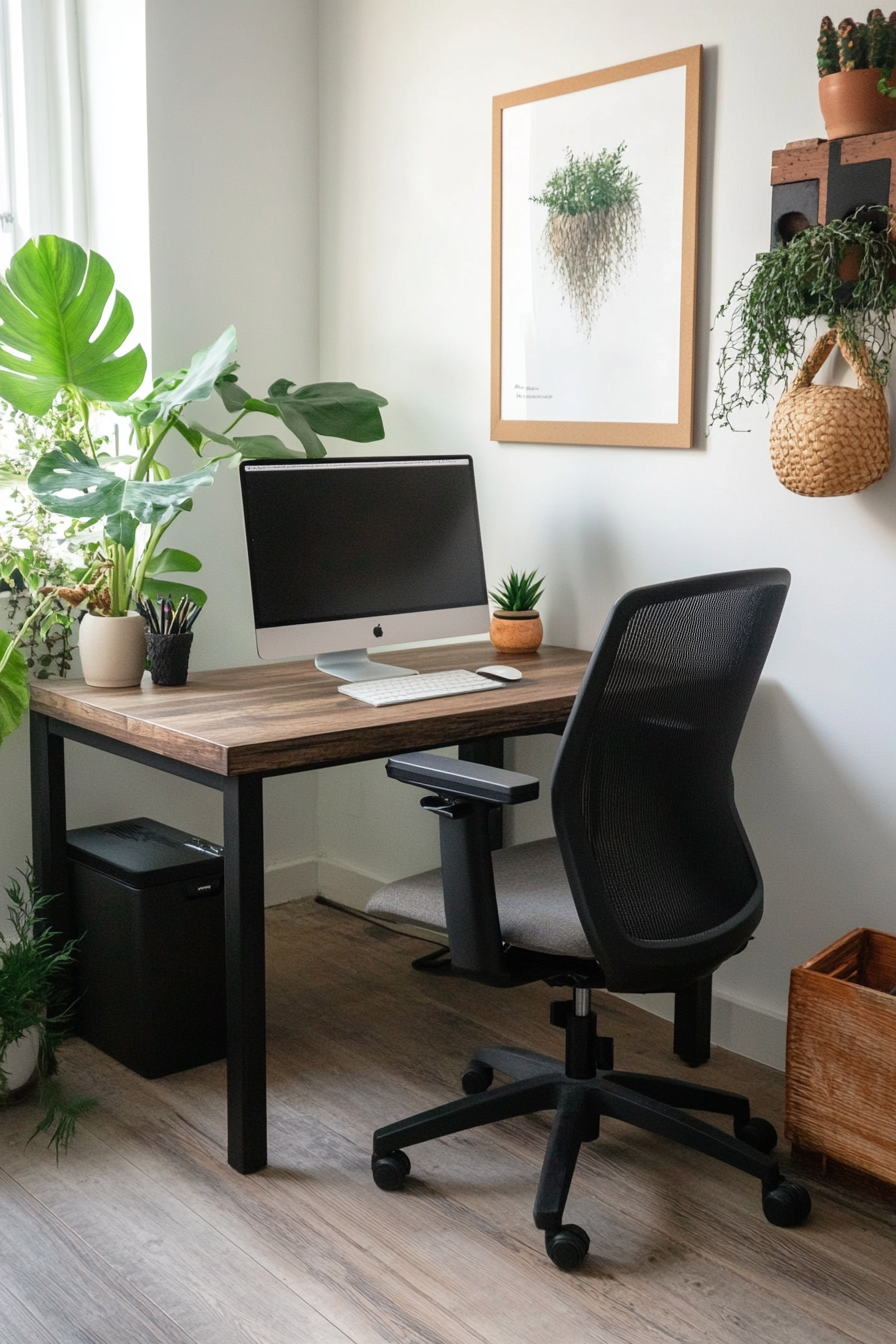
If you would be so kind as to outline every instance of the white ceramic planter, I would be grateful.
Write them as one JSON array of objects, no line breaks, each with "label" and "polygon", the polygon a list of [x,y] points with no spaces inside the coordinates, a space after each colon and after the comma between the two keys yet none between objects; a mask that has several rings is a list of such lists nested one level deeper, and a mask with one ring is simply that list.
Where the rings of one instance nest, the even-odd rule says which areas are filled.
[{"label": "white ceramic planter", "polygon": [[145,621],[139,613],[130,612],[121,617],[96,616],[90,613],[85,614],[80,623],[78,643],[83,674],[88,685],[100,687],[124,687],[138,685],[145,669],[146,655]]},{"label": "white ceramic planter", "polygon": [[37,1027],[31,1027],[19,1038],[8,1046],[0,1061],[0,1065],[6,1075],[8,1092],[12,1094],[30,1083],[37,1068],[39,1044],[39,1035]]}]

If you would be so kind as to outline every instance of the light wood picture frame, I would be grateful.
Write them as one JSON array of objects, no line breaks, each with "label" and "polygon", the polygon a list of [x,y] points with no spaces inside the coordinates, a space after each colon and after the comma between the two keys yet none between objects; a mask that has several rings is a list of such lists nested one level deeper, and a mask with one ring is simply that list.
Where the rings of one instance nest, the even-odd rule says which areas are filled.
[{"label": "light wood picture frame", "polygon": [[501,442],[691,448],[693,443],[694,373],[702,46],[693,47],[498,96],[493,99],[492,439]]}]

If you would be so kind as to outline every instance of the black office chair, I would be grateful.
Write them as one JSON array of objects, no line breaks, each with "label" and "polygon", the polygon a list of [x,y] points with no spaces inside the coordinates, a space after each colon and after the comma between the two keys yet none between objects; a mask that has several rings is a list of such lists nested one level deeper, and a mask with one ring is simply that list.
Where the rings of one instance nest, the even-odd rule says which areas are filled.
[{"label": "black office chair", "polygon": [[[451,973],[503,988],[539,980],[572,987],[572,999],[551,1004],[551,1021],[566,1031],[566,1063],[508,1046],[478,1049],[463,1076],[464,1098],[377,1130],[373,1144],[373,1178],[382,1189],[399,1189],[411,1168],[402,1147],[514,1116],[556,1109],[533,1212],[551,1260],[562,1269],[578,1268],[588,1251],[588,1233],[561,1220],[581,1143],[598,1138],[602,1114],[675,1140],[761,1178],[764,1216],[779,1227],[800,1224],[812,1208],[808,1192],[782,1176],[771,1152],[778,1138],[771,1123],[751,1116],[747,1098],[684,1081],[614,1070],[611,1038],[598,1037],[590,993],[595,986],[623,992],[680,991],[706,981],[724,960],[743,949],[762,916],[762,880],[735,807],[731,766],[737,741],[780,616],[791,577],[785,569],[761,569],[695,578],[633,590],[617,603],[605,625],[562,738],[550,789],[557,838],[490,852],[487,818],[491,808],[537,797],[537,779],[421,752],[390,759],[386,769],[392,778],[431,790],[421,806],[439,815],[442,869],[391,884],[374,895],[367,910],[380,918],[448,931]],[[690,1109],[731,1116],[734,1137],[686,1113]],[[516,1080],[489,1093],[494,1069]]]}]

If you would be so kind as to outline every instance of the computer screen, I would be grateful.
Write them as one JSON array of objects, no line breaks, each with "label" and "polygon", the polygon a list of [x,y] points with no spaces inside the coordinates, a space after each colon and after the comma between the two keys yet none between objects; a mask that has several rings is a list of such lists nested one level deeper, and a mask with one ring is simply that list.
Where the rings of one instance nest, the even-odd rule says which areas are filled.
[{"label": "computer screen", "polygon": [[[394,643],[484,633],[488,627],[488,608],[472,459],[464,455],[440,457],[340,459],[242,462],[240,470],[257,643],[260,656],[271,658],[334,653]],[[318,658],[318,664],[332,671],[332,660]]]}]

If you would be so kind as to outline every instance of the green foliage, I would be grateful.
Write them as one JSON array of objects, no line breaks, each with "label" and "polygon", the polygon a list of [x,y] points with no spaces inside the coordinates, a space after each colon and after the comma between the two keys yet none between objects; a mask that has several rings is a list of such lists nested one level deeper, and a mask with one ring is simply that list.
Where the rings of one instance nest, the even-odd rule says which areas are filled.
[{"label": "green foliage", "polygon": [[517,574],[512,568],[509,575],[505,577],[495,591],[490,591],[489,595],[499,610],[510,611],[534,611],[542,593],[545,579],[537,576],[537,570],[526,573]]},{"label": "green foliage", "polygon": [[16,646],[16,639],[5,631],[0,630],[0,744],[18,726],[27,709],[29,700],[27,682],[28,670],[24,659]]},{"label": "green foliage", "polygon": [[115,285],[111,266],[95,251],[89,257],[77,244],[47,234],[22,246],[13,256],[5,280],[0,280],[0,371],[0,396],[16,409],[38,417],[46,413],[63,387],[88,400],[107,401],[129,396],[143,380],[147,361],[140,345],[123,355],[115,355],[134,327],[130,302],[117,290],[106,324],[98,328]]},{"label": "green foliage", "polygon": [[544,205],[554,214],[574,215],[602,210],[634,201],[637,197],[640,184],[638,177],[623,165],[622,159],[626,148],[624,142],[614,151],[604,150],[593,156],[574,157],[570,149],[566,149],[566,164],[549,177],[540,195],[532,198],[535,203]]},{"label": "green foliage", "polygon": [[[369,442],[385,438],[380,408],[388,403],[379,395],[348,382],[334,382],[295,387],[289,379],[278,379],[269,387],[267,398],[255,399],[237,384],[235,372],[229,372],[219,380],[218,391],[227,410],[244,414],[255,411],[278,417],[299,440],[308,458],[323,458],[326,450],[318,435],[323,434],[359,442]],[[215,434],[214,441],[233,448],[244,458],[293,457],[297,454],[275,435],[240,436],[232,438]],[[197,425],[196,429],[206,435],[210,432]]]},{"label": "green foliage", "polygon": [[[763,401],[802,363],[808,332],[821,317],[837,328],[851,354],[859,361],[866,359],[870,376],[883,384],[888,377],[894,339],[889,317],[896,304],[896,245],[871,223],[853,219],[812,227],[796,235],[788,245],[761,255],[750,269],[738,280],[716,317],[728,319],[729,331],[718,362],[718,382],[711,422],[730,427],[732,413]],[[847,253],[859,259],[859,276],[854,285],[844,285],[837,270]]]},{"label": "green foliage", "polygon": [[[27,480],[35,496],[47,510],[88,522],[105,521],[106,533],[129,548],[133,546],[137,527],[141,523],[154,528],[172,520],[190,499],[196,488],[213,483],[216,463],[210,463],[182,476],[160,481],[125,479],[98,465],[84,454],[75,441],[63,441],[39,459]],[[194,557],[189,557],[191,567],[199,568]],[[73,489],[80,493],[70,498]]]},{"label": "green foliage", "polygon": [[[86,543],[77,526],[45,510],[26,486],[28,474],[42,454],[52,448],[55,439],[75,437],[79,425],[70,398],[62,394],[46,414],[35,419],[0,402],[0,486],[7,486],[0,509],[0,590],[6,591],[4,619],[6,629],[18,636],[42,604],[40,590],[47,585],[73,586],[84,571]],[[40,620],[29,623],[22,650],[28,670],[40,680],[53,674],[65,677],[72,663],[72,615],[69,607],[54,598]]]},{"label": "green foliage", "polygon": [[[194,354],[188,367],[158,376],[147,395],[134,397],[146,367],[140,347],[120,357],[115,354],[134,325],[130,305],[118,291],[103,328],[99,325],[115,284],[112,269],[103,258],[53,236],[20,248],[12,260],[5,285],[0,280],[0,395],[19,411],[33,417],[43,415],[61,389],[77,420],[32,462],[27,483],[44,511],[72,520],[69,533],[102,532],[85,547],[87,563],[74,585],[47,578],[67,602],[87,601],[90,608],[112,616],[123,616],[137,595],[178,591],[203,604],[207,595],[195,587],[166,581],[160,590],[156,576],[171,571],[176,556],[182,573],[196,572],[202,563],[186,551],[162,547],[162,538],[174,519],[192,509],[195,490],[212,483],[219,460],[266,456],[325,456],[319,433],[365,442],[384,436],[379,410],[386,400],[347,382],[297,387],[288,378],[275,381],[265,399],[253,398],[236,384],[236,331],[229,326],[215,342]],[[175,478],[157,454],[172,430],[201,458],[210,444],[214,452],[195,471]],[[130,452],[109,454],[92,431],[91,416],[108,410],[128,422]],[[208,400],[216,391],[235,420],[221,433],[183,419],[186,406]],[[292,449],[275,435],[232,435],[237,424],[254,411],[279,419],[300,441]]]},{"label": "green foliage", "polygon": [[[59,1160],[60,1151],[66,1151],[82,1115],[97,1104],[93,1099],[68,1097],[56,1076],[56,1049],[63,1038],[67,1014],[51,1016],[47,1010],[60,975],[72,962],[75,945],[71,940],[60,947],[55,947],[55,936],[44,917],[51,898],[37,894],[30,868],[22,874],[24,885],[14,878],[7,886],[8,911],[13,930],[12,938],[0,933],[0,1058],[11,1044],[34,1028],[40,1041],[38,1065],[41,1077],[40,1103],[43,1113],[30,1138],[46,1132]],[[0,1095],[8,1089],[5,1073],[0,1068]]]},{"label": "green foliage", "polygon": [[818,67],[819,75],[823,77],[839,71],[840,65],[840,55],[837,34],[830,17],[826,16],[822,19],[818,43]]}]

